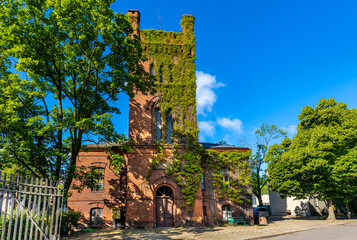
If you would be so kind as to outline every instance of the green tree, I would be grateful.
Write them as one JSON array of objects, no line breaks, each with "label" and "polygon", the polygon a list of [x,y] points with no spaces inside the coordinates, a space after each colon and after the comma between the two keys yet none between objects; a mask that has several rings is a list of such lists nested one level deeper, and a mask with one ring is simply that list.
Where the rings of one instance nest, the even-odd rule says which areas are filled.
[{"label": "green tree", "polygon": [[263,206],[262,197],[263,192],[267,192],[267,179],[264,166],[269,147],[276,141],[280,138],[286,135],[286,132],[280,129],[274,124],[270,126],[266,124],[262,124],[260,128],[255,132],[256,140],[255,144],[256,152],[250,156],[250,161],[252,180],[252,189],[253,193],[257,198],[259,202],[259,206]]},{"label": "green tree", "polygon": [[[57,179],[66,173],[66,189],[68,189],[75,173],[77,156],[84,142],[126,142],[124,135],[116,133],[111,116],[120,113],[116,102],[120,93],[125,93],[132,97],[136,91],[147,92],[153,84],[152,77],[144,71],[142,64],[144,60],[139,37],[134,35],[129,18],[122,14],[115,13],[109,8],[114,0],[49,0],[41,1],[19,0],[5,0],[0,5],[0,150],[0,167],[6,164],[17,164],[34,176]],[[118,155],[110,154],[112,164],[120,168],[123,159]]]},{"label": "green tree", "polygon": [[348,109],[346,103],[338,103],[333,99],[326,100],[322,98],[315,108],[308,106],[304,107],[299,117],[300,122],[298,126],[297,134],[291,139],[286,138],[279,144],[274,144],[269,150],[267,158],[268,162],[269,184],[270,188],[274,191],[278,191],[282,196],[293,196],[300,198],[314,197],[323,200],[327,203],[329,210],[329,215],[328,219],[335,219],[332,200],[338,198],[343,198],[347,202],[357,195],[357,162],[356,158],[357,154],[357,109]]},{"label": "green tree", "polygon": [[227,142],[224,140],[219,141],[217,144],[222,145],[227,145]]}]

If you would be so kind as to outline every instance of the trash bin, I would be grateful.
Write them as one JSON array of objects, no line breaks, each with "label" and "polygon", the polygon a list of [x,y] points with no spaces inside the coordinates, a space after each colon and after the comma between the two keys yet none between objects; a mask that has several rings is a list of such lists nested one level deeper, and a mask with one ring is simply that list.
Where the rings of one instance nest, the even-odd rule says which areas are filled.
[{"label": "trash bin", "polygon": [[261,224],[266,225],[267,223],[267,217],[263,216],[259,216],[259,224]]}]

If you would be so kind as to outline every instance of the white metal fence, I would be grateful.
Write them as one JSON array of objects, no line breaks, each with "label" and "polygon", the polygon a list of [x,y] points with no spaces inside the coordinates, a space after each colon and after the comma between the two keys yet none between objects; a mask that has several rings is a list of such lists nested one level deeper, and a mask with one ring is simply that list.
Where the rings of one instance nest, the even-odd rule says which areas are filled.
[{"label": "white metal fence", "polygon": [[1,240],[16,240],[21,239],[49,240],[60,239],[60,230],[63,207],[63,180],[55,183],[51,180],[35,178],[28,179],[21,176],[15,176],[11,175],[7,176],[7,174],[0,171],[0,234]]}]

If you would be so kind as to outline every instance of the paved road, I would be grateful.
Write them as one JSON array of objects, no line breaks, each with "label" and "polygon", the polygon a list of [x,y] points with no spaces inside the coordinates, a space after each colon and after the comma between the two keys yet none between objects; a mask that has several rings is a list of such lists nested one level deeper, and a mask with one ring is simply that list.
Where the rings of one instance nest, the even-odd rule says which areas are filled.
[{"label": "paved road", "polygon": [[309,239],[316,240],[356,240],[357,238],[357,223],[355,222],[347,224],[343,225],[331,226],[326,226],[311,230],[293,233],[276,237],[268,238],[270,240],[305,240]]}]

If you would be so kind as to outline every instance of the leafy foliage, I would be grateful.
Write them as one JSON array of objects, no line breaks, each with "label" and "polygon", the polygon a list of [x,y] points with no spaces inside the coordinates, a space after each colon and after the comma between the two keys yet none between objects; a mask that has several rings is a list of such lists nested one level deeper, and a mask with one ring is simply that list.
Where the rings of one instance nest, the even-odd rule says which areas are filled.
[{"label": "leafy foliage", "polygon": [[[230,151],[225,151],[221,152],[212,150],[207,150],[208,155],[207,160],[208,165],[212,172],[212,185],[217,189],[218,197],[223,198],[227,198],[234,202],[238,204],[242,204],[245,200],[250,201],[250,199],[246,197],[250,193],[249,190],[251,184],[251,180],[250,168],[249,164],[247,160],[252,152],[250,151],[246,152]],[[227,167],[230,171],[231,177],[229,181],[225,183],[227,185],[223,187],[223,182],[222,180],[223,176],[220,171],[223,167]]]},{"label": "leafy foliage", "polygon": [[[174,115],[173,132],[173,145],[175,158],[170,169],[168,171],[169,174],[174,174],[178,185],[182,188],[183,197],[189,207],[194,206],[194,201],[200,182],[203,171],[201,165],[201,147],[198,143],[198,130],[196,116],[196,96],[195,55],[194,16],[184,15],[181,22],[182,33],[169,32],[156,30],[144,30],[140,31],[144,53],[147,56],[149,64],[153,70],[152,73],[157,78],[156,85],[158,90],[157,94],[158,98],[157,104],[163,114],[170,112]],[[146,176],[147,180],[159,162],[163,160],[163,145],[166,140],[166,132],[164,130],[161,141],[156,142],[156,147],[157,153],[152,163],[148,175]],[[163,118],[163,125],[167,124],[167,119]]]},{"label": "leafy foliage", "polygon": [[252,190],[254,194],[258,199],[259,203],[259,206],[262,206],[262,192],[264,188],[267,192],[267,179],[264,166],[269,147],[275,141],[282,137],[287,133],[280,129],[274,124],[270,126],[266,124],[262,124],[262,126],[255,132],[256,138],[256,153],[250,156],[250,162],[252,178]]},{"label": "leafy foliage", "polygon": [[299,117],[300,122],[298,126],[298,132],[292,140],[286,138],[279,144],[275,144],[270,148],[267,156],[270,188],[274,191],[278,191],[282,196],[294,196],[299,198],[314,197],[331,203],[332,199],[341,198],[350,200],[357,195],[357,169],[356,165],[357,143],[357,109],[348,109],[345,103],[338,103],[333,99],[326,100],[322,98],[315,108],[308,106],[304,107]]},{"label": "leafy foliage", "polygon": [[[0,5],[0,118],[1,124],[0,131],[0,161],[20,165],[35,176],[57,179],[68,170],[66,185],[67,190],[74,176],[77,156],[81,148],[82,143],[97,140],[96,142],[126,142],[125,137],[115,131],[110,117],[120,113],[115,102],[121,92],[133,96],[135,91],[147,92],[153,84],[152,78],[145,72],[141,62],[145,61],[139,39],[133,32],[132,26],[125,15],[115,13],[109,8],[114,0],[53,0],[41,1],[5,0]],[[109,154],[119,169],[123,160],[119,156]]]},{"label": "leafy foliage", "polygon": [[67,210],[67,211],[62,213],[61,229],[61,233],[67,233],[71,231],[75,228],[79,226],[79,223],[82,216],[80,212],[78,212],[71,210]]}]

